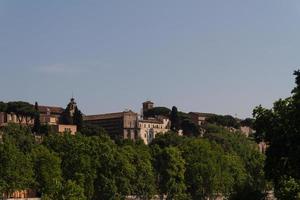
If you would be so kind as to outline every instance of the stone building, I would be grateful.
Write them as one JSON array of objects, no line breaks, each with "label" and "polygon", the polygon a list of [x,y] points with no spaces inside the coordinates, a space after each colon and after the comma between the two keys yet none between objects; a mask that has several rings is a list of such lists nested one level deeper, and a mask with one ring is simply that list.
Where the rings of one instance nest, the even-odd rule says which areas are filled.
[{"label": "stone building", "polygon": [[60,107],[48,106],[38,106],[38,110],[40,113],[40,120],[41,124],[44,124],[55,125],[59,124],[60,118],[62,114],[64,111],[64,109]]},{"label": "stone building", "polygon": [[[63,113],[65,109],[61,107],[49,106],[38,106],[38,110],[40,115],[40,122],[42,125],[46,125],[46,124],[50,126],[52,130],[60,133],[69,132],[74,135],[77,131],[77,126],[75,125],[69,125],[61,124],[60,120]],[[33,126],[34,122],[34,120],[35,119],[24,116],[19,118],[13,113],[0,112],[0,127],[3,126],[7,125],[9,123],[16,123],[24,125]],[[69,105],[73,106],[72,107],[71,111],[72,113],[76,106],[76,103],[73,98],[72,98],[69,104]]]},{"label": "stone building", "polygon": [[169,131],[170,129],[170,119],[164,116],[159,116],[147,117],[143,116],[144,113],[154,108],[154,103],[151,101],[147,101],[142,103],[142,106],[141,119],[139,119],[138,124],[139,134],[139,138],[143,140],[145,144],[149,144],[156,136],[158,134],[163,134]]},{"label": "stone building", "polygon": [[158,134],[163,134],[169,131],[170,129],[170,121],[168,118],[164,118],[163,117],[159,118],[150,118],[141,120],[140,119],[138,123],[139,133],[139,138],[143,140],[145,144],[149,144],[156,136]]},{"label": "stone building", "polygon": [[205,123],[207,118],[214,116],[215,116],[215,114],[209,113],[192,112],[191,113],[190,111],[189,115],[194,123],[200,126],[204,124]]},{"label": "stone building", "polygon": [[141,114],[142,118],[144,118],[143,114],[145,114],[143,113],[154,108],[154,103],[150,101],[145,101],[147,102],[143,102],[142,105],[142,113]]},{"label": "stone building", "polygon": [[[4,193],[2,196],[3,199],[8,200],[18,200],[16,199],[24,200],[22,199],[31,200],[40,200],[36,191],[31,189],[26,189],[28,190],[23,190],[12,192],[14,193],[8,194]],[[1,196],[0,198],[1,200]]]},{"label": "stone building", "polygon": [[20,124],[19,123],[23,125],[33,125],[34,121],[33,119],[28,117],[24,117],[18,118],[16,114],[12,113],[0,112],[0,126],[4,126],[9,123],[16,123]]},{"label": "stone building", "polygon": [[110,113],[94,115],[89,115],[83,116],[83,121],[91,124],[98,125],[104,128],[112,138],[117,139],[132,139],[134,140],[138,138],[138,130],[137,126],[138,120],[138,114],[130,110],[128,111],[114,113]]}]

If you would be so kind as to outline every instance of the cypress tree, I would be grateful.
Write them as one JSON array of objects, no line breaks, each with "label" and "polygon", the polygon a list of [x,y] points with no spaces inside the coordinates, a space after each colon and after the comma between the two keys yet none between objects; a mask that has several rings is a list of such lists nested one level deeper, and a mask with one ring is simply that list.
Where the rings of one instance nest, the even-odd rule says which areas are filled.
[{"label": "cypress tree", "polygon": [[40,133],[41,124],[40,123],[40,114],[38,108],[38,104],[39,103],[35,102],[35,106],[34,121],[34,125],[32,129],[32,132],[35,133]]},{"label": "cypress tree", "polygon": [[170,116],[171,126],[171,130],[175,131],[176,133],[179,129],[179,120],[177,107],[173,106],[172,109]]}]

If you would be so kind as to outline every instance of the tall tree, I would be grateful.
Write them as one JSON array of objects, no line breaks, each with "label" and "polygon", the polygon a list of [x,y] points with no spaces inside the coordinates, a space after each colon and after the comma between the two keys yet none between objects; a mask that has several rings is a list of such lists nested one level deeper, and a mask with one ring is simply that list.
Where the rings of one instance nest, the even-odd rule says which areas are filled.
[{"label": "tall tree", "polygon": [[[291,98],[281,99],[275,102],[272,109],[266,109],[259,106],[254,111],[254,115],[255,121],[254,126],[256,130],[256,134],[257,138],[261,138],[267,142],[269,146],[266,153],[267,158],[266,159],[265,170],[267,178],[273,182],[275,187],[275,195],[278,191],[282,191],[283,183],[292,183],[289,181],[283,181],[287,177],[291,180],[295,180],[295,183],[299,182],[300,178],[300,169],[299,171],[300,161],[299,157],[300,151],[300,71],[295,71],[294,74],[296,77],[296,87],[293,89]],[[300,189],[296,193],[300,194]],[[295,193],[294,189],[292,193]],[[291,199],[297,199],[296,197]]]},{"label": "tall tree", "polygon": [[6,112],[7,108],[7,104],[1,101],[0,102],[0,112]]},{"label": "tall tree", "polygon": [[71,100],[62,114],[61,121],[64,124],[77,125],[77,127],[78,131],[80,131],[83,125],[83,123],[82,112],[79,110],[75,101],[74,98],[71,98]]},{"label": "tall tree", "polygon": [[73,124],[73,115],[72,117],[70,109],[70,105],[69,103],[63,112],[60,120],[61,122],[61,123],[70,125]]},{"label": "tall tree", "polygon": [[79,185],[75,182],[71,180],[68,180],[63,186],[63,187],[60,194],[56,199],[61,200],[87,200],[87,199],[84,194],[84,189]]},{"label": "tall tree", "polygon": [[3,142],[5,143],[0,144],[0,194],[5,194],[9,196],[11,194],[17,190],[28,189],[32,185],[34,181],[33,176],[33,169],[31,161],[29,156],[24,154],[20,151],[18,149],[15,145],[8,140]]},{"label": "tall tree", "polygon": [[20,125],[25,119],[25,123],[28,124],[34,117],[36,112],[33,105],[27,102],[18,101],[16,102],[8,102],[7,107],[7,112],[10,113],[15,114]]},{"label": "tall tree", "polygon": [[53,199],[57,196],[60,189],[62,185],[62,181],[61,162],[60,158],[54,153],[49,151],[45,146],[40,145],[36,147],[35,147],[32,152],[31,154],[34,165],[34,172],[36,185],[36,189],[43,195],[41,196],[46,196]]},{"label": "tall tree", "polygon": [[178,111],[177,107],[173,106],[170,114],[171,128],[172,131],[177,132],[180,128],[180,124],[178,115]]},{"label": "tall tree", "polygon": [[36,101],[35,104],[35,111],[34,120],[34,124],[32,130],[33,133],[40,133],[41,126],[40,119],[40,115],[38,107],[38,103]]},{"label": "tall tree", "polygon": [[30,128],[25,126],[19,126],[16,124],[8,124],[8,125],[2,128],[3,136],[3,140],[5,141],[9,141],[16,145],[19,150],[26,154],[31,152],[31,150],[35,144],[35,140],[34,137],[31,132]]},{"label": "tall tree", "polygon": [[75,110],[73,118],[73,124],[76,125],[77,125],[77,130],[80,131],[83,125],[83,119],[81,111],[76,107]]},{"label": "tall tree", "polygon": [[166,147],[157,155],[156,160],[156,169],[158,172],[158,184],[160,192],[161,195],[165,195],[167,196],[167,200],[178,199],[184,199],[186,196],[185,192],[186,188],[184,181],[185,167],[185,162],[179,150],[175,147]]}]

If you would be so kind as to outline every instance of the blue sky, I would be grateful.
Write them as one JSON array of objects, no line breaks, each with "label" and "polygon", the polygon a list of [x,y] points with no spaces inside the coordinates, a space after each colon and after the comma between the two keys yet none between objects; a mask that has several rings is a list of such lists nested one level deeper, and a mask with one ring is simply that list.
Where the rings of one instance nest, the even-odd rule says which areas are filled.
[{"label": "blue sky", "polygon": [[292,72],[300,66],[300,2],[296,0],[244,0],[217,0],[125,0],[95,1],[89,0],[81,1],[77,0],[69,1],[53,0],[49,1],[29,0],[25,1],[9,0],[0,0],[0,101],[22,100],[47,105],[65,106],[73,93],[82,111],[86,114],[121,111],[128,107],[138,112],[142,102],[148,99],[154,101],[157,105],[170,107],[175,104],[179,110],[187,111],[213,112],[223,114],[230,114],[245,117],[251,116],[252,110],[256,105],[271,106],[276,99],[289,96],[294,84]]}]

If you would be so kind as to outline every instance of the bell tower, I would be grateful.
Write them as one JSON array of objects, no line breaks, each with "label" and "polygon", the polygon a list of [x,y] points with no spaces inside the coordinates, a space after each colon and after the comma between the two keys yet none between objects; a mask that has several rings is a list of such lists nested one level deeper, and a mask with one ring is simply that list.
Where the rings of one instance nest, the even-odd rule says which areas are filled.
[{"label": "bell tower", "polygon": [[143,105],[142,110],[142,115],[144,118],[144,113],[148,111],[149,110],[153,109],[154,105],[154,103],[150,101],[145,101],[147,102],[143,102],[142,105]]},{"label": "bell tower", "polygon": [[72,97],[70,100],[69,106],[70,116],[72,116],[73,118],[77,105],[74,98]]}]

